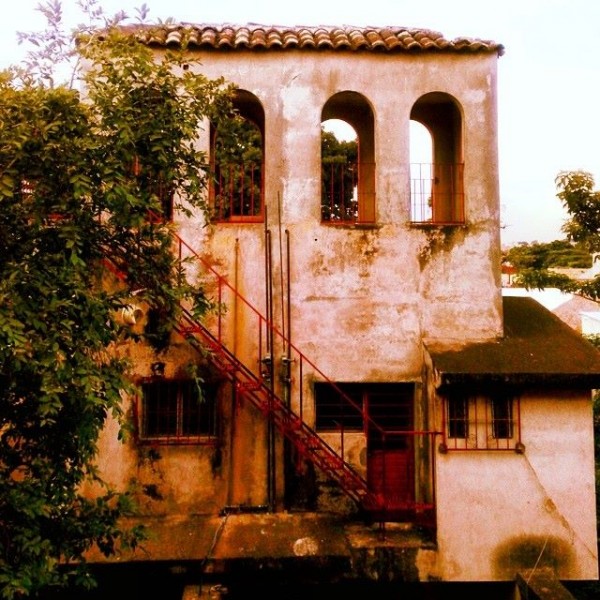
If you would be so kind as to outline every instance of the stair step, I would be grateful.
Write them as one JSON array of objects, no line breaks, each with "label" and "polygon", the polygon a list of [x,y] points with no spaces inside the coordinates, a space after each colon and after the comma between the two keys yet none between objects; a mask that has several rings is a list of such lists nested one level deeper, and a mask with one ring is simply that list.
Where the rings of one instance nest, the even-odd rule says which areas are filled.
[{"label": "stair step", "polygon": [[370,505],[377,509],[381,508],[381,502],[368,490],[366,482],[347,465],[341,456],[337,454],[286,404],[273,392],[269,389],[269,382],[263,380],[242,364],[200,323],[196,322],[190,315],[186,315],[183,323],[179,323],[178,330],[196,349],[204,355],[208,354],[208,358],[221,373],[225,374],[234,385],[241,399],[247,399],[289,439],[296,448],[300,456],[310,461],[337,482],[350,498],[364,506]]}]

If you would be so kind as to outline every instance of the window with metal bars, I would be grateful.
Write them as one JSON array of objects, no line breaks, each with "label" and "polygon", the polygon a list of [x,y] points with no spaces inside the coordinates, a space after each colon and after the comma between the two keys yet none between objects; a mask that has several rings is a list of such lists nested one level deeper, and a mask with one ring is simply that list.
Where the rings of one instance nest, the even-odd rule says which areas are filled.
[{"label": "window with metal bars", "polygon": [[411,187],[411,221],[416,224],[461,224],[465,222],[464,205],[463,178],[464,164],[411,163],[410,167]]},{"label": "window with metal bars", "polygon": [[360,388],[355,384],[323,382],[316,382],[315,387],[316,431],[336,431],[343,429],[350,431],[363,431],[363,397]]},{"label": "window with metal bars", "polygon": [[315,382],[316,431],[336,431],[343,429],[350,431],[364,431],[374,438],[382,432],[391,433],[406,432],[412,430],[412,407],[414,391],[414,383],[378,383]]},{"label": "window with metal bars", "polygon": [[347,90],[335,94],[328,99],[322,109],[321,150],[321,222],[325,224],[340,225],[373,224],[376,220],[375,165],[375,133],[374,116],[370,102],[361,94]]},{"label": "window with metal bars", "polygon": [[241,161],[233,163],[221,163],[216,166],[214,186],[214,213],[216,221],[260,221],[262,217],[262,163],[251,161],[247,162]]},{"label": "window with metal bars", "polygon": [[[458,101],[448,94],[437,92],[422,95],[412,107],[410,117],[414,125],[421,124],[421,128],[412,127],[411,134],[415,134],[415,140],[411,139],[411,156],[410,175],[411,197],[411,222],[416,225],[456,225],[465,224],[464,169],[463,133],[462,114]],[[416,135],[419,130],[422,134]]]},{"label": "window with metal bars", "polygon": [[519,397],[508,391],[494,391],[486,395],[470,395],[460,390],[447,395],[444,400],[444,450],[516,450],[521,446],[520,437],[520,406]]},{"label": "window with metal bars", "polygon": [[200,384],[195,380],[179,380],[153,379],[141,382],[141,395],[138,399],[138,421],[139,439],[143,442],[174,443],[215,443],[217,431],[216,426],[216,387],[212,385]]},{"label": "window with metal bars", "polygon": [[227,123],[218,129],[211,129],[211,162],[213,173],[210,189],[213,219],[218,222],[262,222],[264,215],[264,112],[258,98],[248,91],[237,90],[233,99],[234,111]]}]

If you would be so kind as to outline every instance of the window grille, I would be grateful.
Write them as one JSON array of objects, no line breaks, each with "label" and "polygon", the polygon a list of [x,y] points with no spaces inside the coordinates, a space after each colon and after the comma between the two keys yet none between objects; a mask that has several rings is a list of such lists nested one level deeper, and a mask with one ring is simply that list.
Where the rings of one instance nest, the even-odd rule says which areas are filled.
[{"label": "window grille", "polygon": [[341,161],[334,158],[324,158],[321,164],[321,219],[323,223],[340,224],[369,223],[375,221],[373,184],[368,181],[374,177],[374,164],[349,161]]},{"label": "window grille", "polygon": [[369,427],[378,429],[367,433],[374,435],[383,432],[389,433],[388,438],[395,434],[410,432],[413,427],[412,405],[414,392],[414,383],[349,383],[315,382],[316,431],[336,431],[340,430],[368,432],[364,416],[368,414]]},{"label": "window grille", "polygon": [[460,396],[451,398],[448,401],[447,411],[448,415],[447,419],[448,427],[448,437],[455,439],[468,439],[469,435],[469,414],[468,401],[466,397]]},{"label": "window grille", "polygon": [[341,162],[330,159],[322,159],[322,184],[321,217],[323,222],[332,222],[353,223],[358,220],[358,164],[354,162]]},{"label": "window grille", "polygon": [[518,397],[506,392],[495,392],[486,396],[472,396],[458,392],[448,395],[444,400],[444,450],[517,450],[521,448],[520,431],[520,402]]},{"label": "window grille", "polygon": [[262,174],[262,165],[255,163],[229,163],[217,165],[213,190],[214,198],[214,218],[218,221],[261,221],[263,209],[262,192],[263,187]]},{"label": "window grille", "polygon": [[465,220],[463,178],[464,164],[412,163],[410,167],[411,197],[411,221],[416,224],[463,224]]},{"label": "window grille", "polygon": [[317,431],[338,431],[342,429],[349,431],[363,431],[363,404],[362,391],[353,384],[335,384],[327,382],[316,382],[315,387],[316,425]]},{"label": "window grille", "polygon": [[205,443],[210,444],[216,442],[216,391],[215,386],[203,384],[199,385],[196,380],[175,380],[154,379],[141,382],[141,396],[137,399],[139,439],[143,442],[174,443]]}]

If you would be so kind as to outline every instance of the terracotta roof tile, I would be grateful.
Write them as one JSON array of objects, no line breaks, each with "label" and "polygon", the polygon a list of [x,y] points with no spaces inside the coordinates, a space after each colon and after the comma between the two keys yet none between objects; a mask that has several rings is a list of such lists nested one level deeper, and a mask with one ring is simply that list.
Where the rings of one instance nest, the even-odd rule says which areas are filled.
[{"label": "terracotta roof tile", "polygon": [[451,40],[446,38],[439,32],[424,29],[393,26],[379,27],[331,26],[301,26],[289,27],[252,24],[241,25],[227,24],[183,24],[137,25],[125,26],[125,30],[137,36],[143,43],[153,46],[187,45],[192,48],[205,48],[239,50],[253,49],[274,50],[302,49],[311,50],[403,52],[495,53],[502,56],[505,48],[500,44],[492,41],[462,37]]},{"label": "terracotta roof tile", "polygon": [[283,46],[284,42],[282,37],[277,31],[270,30],[267,35],[267,47],[279,47]]},{"label": "terracotta roof tile", "polygon": [[316,47],[315,36],[313,32],[307,29],[303,28],[298,31],[298,42],[300,47],[305,47],[307,46]]},{"label": "terracotta roof tile", "polygon": [[273,31],[273,34],[281,41],[281,45],[290,48],[294,47],[298,45],[298,37],[297,32],[288,29],[284,31],[280,36],[277,31]]}]

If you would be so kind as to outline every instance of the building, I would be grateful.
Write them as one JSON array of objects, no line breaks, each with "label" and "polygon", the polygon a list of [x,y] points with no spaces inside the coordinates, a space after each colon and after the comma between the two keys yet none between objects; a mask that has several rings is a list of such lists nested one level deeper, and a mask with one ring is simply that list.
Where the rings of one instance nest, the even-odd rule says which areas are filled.
[{"label": "building", "polygon": [[[207,125],[198,142],[210,154],[218,176],[208,195],[214,219],[207,225],[202,214],[187,220],[176,214],[181,255],[192,259],[187,276],[199,278],[211,293],[217,309],[201,324],[189,314],[160,354],[138,343],[120,349],[134,360],[141,396],[125,400],[137,434],[124,445],[117,441],[116,426],[109,424],[101,440],[100,471],[113,485],[136,489],[141,518],[154,533],[142,551],[118,561],[168,566],[186,573],[190,585],[249,585],[257,580],[289,582],[513,582],[517,574],[545,566],[560,580],[595,580],[598,576],[591,392],[600,382],[600,355],[587,341],[530,298],[503,298],[501,288],[497,132],[497,61],[504,48],[496,42],[471,39],[446,40],[439,32],[402,28],[165,25],[131,31],[160,52],[187,39],[192,69],[236,83],[238,113],[253,124],[258,158],[253,164],[225,165],[218,160],[219,135]],[[321,126],[328,118],[346,120],[358,134],[358,160],[326,178],[321,152]],[[415,165],[411,156],[410,121],[424,124],[432,139],[431,161]],[[145,327],[143,306],[134,326]]]}]

